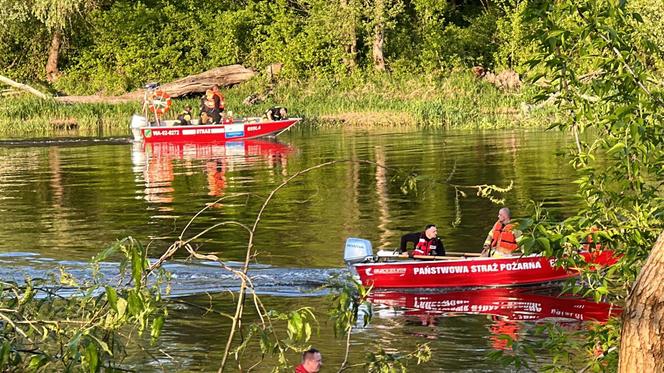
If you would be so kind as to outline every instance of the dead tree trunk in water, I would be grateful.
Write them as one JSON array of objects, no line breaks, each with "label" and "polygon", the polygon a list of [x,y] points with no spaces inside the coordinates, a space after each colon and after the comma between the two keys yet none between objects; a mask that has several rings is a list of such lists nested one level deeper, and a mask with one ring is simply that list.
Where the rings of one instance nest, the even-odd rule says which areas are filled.
[{"label": "dead tree trunk in water", "polygon": [[48,57],[47,63],[45,68],[46,72],[46,77],[49,82],[52,83],[58,78],[59,74],[58,66],[59,54],[62,41],[62,32],[59,30],[54,30],[52,36],[51,43],[49,48]]},{"label": "dead tree trunk in water", "polygon": [[664,231],[659,237],[634,284],[623,315],[623,323],[621,337],[621,345],[619,357],[619,372],[623,373],[634,372],[664,372],[664,280]]}]

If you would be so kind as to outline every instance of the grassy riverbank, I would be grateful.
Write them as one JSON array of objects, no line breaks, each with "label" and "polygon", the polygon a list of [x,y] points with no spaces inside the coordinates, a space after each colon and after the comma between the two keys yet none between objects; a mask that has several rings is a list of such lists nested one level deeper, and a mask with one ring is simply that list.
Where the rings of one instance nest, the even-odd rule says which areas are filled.
[{"label": "grassy riverbank", "polygon": [[[530,94],[527,87],[518,92],[504,92],[487,83],[477,79],[469,73],[458,73],[435,77],[430,76],[402,78],[359,74],[340,81],[318,80],[296,81],[282,81],[271,86],[261,77],[224,91],[227,109],[233,111],[236,116],[258,116],[269,107],[277,105],[289,107],[291,116],[302,116],[315,125],[346,125],[439,126],[459,128],[496,128],[541,126],[549,124],[551,112],[534,112],[523,110]],[[130,104],[88,104],[66,105],[29,96],[16,96],[0,100],[0,136],[5,138],[68,135],[80,136],[119,135],[129,134],[129,117],[140,110],[140,103]],[[174,100],[174,104],[167,116],[175,116],[187,104],[198,107],[198,99],[191,98]],[[267,97],[264,101],[248,107],[241,103],[247,96],[258,93]]]}]

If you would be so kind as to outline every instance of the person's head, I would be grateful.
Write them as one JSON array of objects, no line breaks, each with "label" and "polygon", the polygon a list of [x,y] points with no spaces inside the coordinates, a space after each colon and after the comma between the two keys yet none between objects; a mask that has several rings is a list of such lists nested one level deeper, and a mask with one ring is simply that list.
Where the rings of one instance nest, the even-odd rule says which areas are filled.
[{"label": "person's head", "polygon": [[219,86],[215,84],[215,85],[212,86],[211,90],[214,92],[219,92]]},{"label": "person's head", "polygon": [[426,224],[425,230],[424,232],[427,238],[429,239],[433,238],[437,236],[437,229],[436,225],[432,224],[428,224],[427,226]]},{"label": "person's head", "polygon": [[305,369],[309,372],[314,373],[319,372],[320,368],[322,364],[322,357],[320,352],[316,348],[311,348],[303,353],[302,358],[302,363]]},{"label": "person's head", "polygon": [[500,221],[503,225],[504,224],[508,223],[511,219],[511,211],[506,207],[499,209],[498,217],[499,223]]},{"label": "person's head", "polygon": [[285,107],[281,107],[279,110],[279,113],[284,119],[287,115],[287,109]]}]

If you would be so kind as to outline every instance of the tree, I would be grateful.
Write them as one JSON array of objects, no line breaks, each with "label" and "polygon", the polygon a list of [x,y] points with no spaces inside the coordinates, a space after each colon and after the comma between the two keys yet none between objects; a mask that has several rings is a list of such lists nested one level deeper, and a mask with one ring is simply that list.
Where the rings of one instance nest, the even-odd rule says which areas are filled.
[{"label": "tree", "polygon": [[367,24],[369,32],[371,36],[371,46],[374,69],[378,71],[386,71],[384,51],[384,45],[386,37],[386,32],[392,29],[396,25],[395,18],[404,10],[404,5],[402,0],[370,0],[365,3],[365,9],[367,12]]},{"label": "tree", "polygon": [[4,22],[15,22],[22,23],[26,21],[35,20],[40,23],[40,27],[45,28],[50,34],[50,42],[48,48],[48,57],[45,69],[46,77],[49,82],[54,82],[59,75],[58,62],[60,50],[69,27],[74,19],[81,17],[95,8],[97,4],[97,0],[36,0],[31,2],[27,2],[18,0],[0,0],[0,7],[3,17]]},{"label": "tree", "polygon": [[[591,288],[588,292],[598,297],[611,293],[628,296],[622,351],[631,355],[621,357],[620,367],[632,371],[650,371],[649,366],[664,367],[660,335],[662,328],[661,315],[640,312],[647,306],[663,307],[664,297],[660,283],[664,270],[664,262],[661,258],[661,242],[650,251],[664,226],[664,196],[663,192],[664,165],[664,85],[661,80],[661,71],[657,71],[651,61],[664,55],[656,43],[652,42],[648,28],[639,14],[625,7],[625,2],[616,0],[593,0],[582,2],[564,0],[556,2],[541,1],[531,9],[531,21],[541,26],[539,42],[543,51],[531,64],[542,73],[531,78],[546,86],[541,97],[555,100],[565,114],[564,119],[552,127],[569,132],[575,141],[570,162],[578,172],[579,193],[583,202],[578,213],[561,224],[537,224],[530,237],[523,242],[525,251],[542,251],[564,258],[569,265],[582,264],[573,258],[580,243],[589,236],[623,255],[618,265],[606,274],[586,277]],[[636,336],[657,336],[658,340],[647,348],[631,345],[638,340]],[[616,346],[604,346],[600,355],[606,357],[616,352]],[[631,285],[640,270],[640,274],[634,289]]]}]

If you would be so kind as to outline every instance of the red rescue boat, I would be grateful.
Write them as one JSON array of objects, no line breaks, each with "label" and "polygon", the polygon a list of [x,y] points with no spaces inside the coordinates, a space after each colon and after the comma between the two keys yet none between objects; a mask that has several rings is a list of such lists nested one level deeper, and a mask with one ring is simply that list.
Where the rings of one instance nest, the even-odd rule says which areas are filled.
[{"label": "red rescue boat", "polygon": [[208,143],[234,141],[272,136],[276,136],[289,129],[302,119],[300,118],[292,118],[274,121],[267,121],[260,118],[248,118],[235,121],[229,124],[191,125],[184,126],[174,125],[174,121],[162,121],[163,126],[146,125],[145,117],[135,116],[132,120],[132,129],[134,140],[148,143],[157,142]]},{"label": "red rescue boat", "polygon": [[527,291],[523,289],[503,288],[490,288],[465,291],[422,293],[379,291],[370,293],[370,302],[404,310],[404,314],[417,316],[426,315],[475,314],[484,314],[503,317],[508,320],[523,321],[552,320],[559,321],[594,321],[605,322],[611,317],[619,315],[623,308],[610,303],[595,302],[582,298],[567,296],[557,296]]},{"label": "red rescue boat", "polygon": [[[564,280],[577,276],[579,272],[573,269],[566,269],[555,266],[555,259],[536,255],[501,258],[475,257],[466,258],[462,257],[456,258],[445,257],[440,260],[417,260],[397,261],[373,255],[370,241],[350,237],[346,243],[344,258],[347,264],[355,270],[362,284],[376,288],[428,288],[489,287],[514,286],[539,284]],[[587,262],[595,264],[597,268],[608,266],[617,262],[616,256],[610,251],[580,253]]]}]

